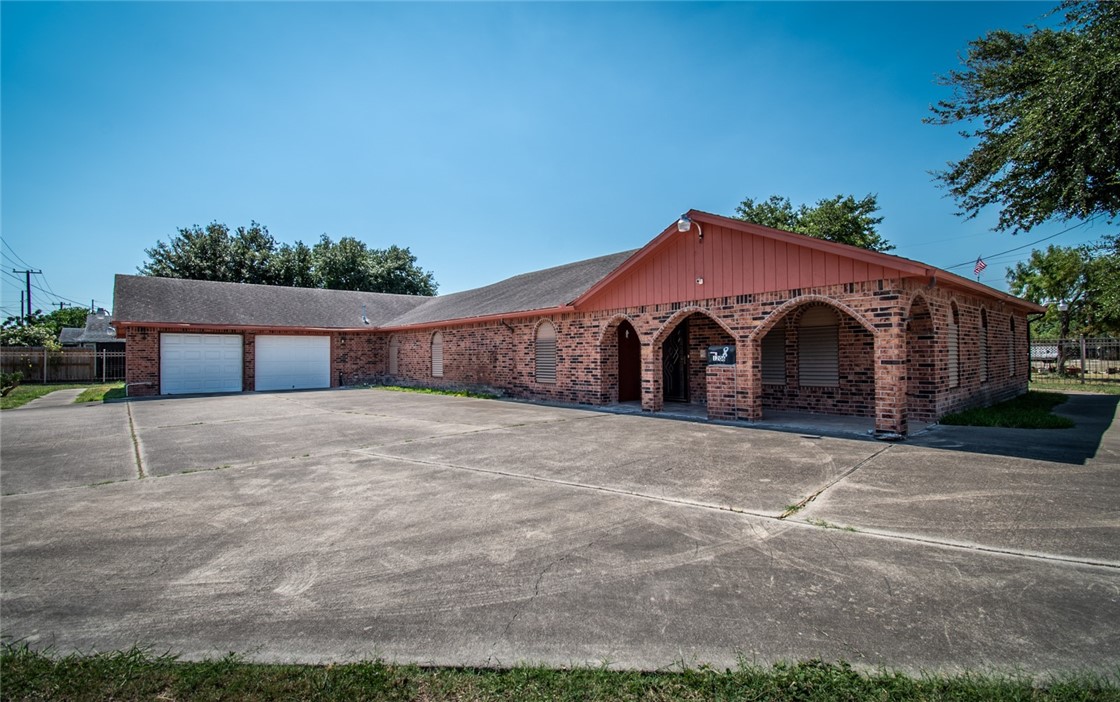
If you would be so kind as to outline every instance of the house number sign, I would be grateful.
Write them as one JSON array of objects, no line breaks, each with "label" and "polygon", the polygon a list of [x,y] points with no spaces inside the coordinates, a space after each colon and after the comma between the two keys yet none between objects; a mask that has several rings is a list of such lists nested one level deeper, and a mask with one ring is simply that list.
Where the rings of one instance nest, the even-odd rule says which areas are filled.
[{"label": "house number sign", "polygon": [[734,365],[736,362],[736,347],[732,345],[724,345],[722,346],[709,346],[707,352],[707,360],[709,365]]}]

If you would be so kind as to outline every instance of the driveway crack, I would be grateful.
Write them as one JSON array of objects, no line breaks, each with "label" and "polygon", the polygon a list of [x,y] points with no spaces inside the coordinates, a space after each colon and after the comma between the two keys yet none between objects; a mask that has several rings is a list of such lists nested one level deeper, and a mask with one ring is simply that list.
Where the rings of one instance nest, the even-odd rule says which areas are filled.
[{"label": "driveway crack", "polygon": [[131,403],[126,403],[126,407],[129,424],[129,429],[134,451],[138,479],[143,479],[147,477],[142,460],[139,439],[137,434],[132,412]]},{"label": "driveway crack", "polygon": [[777,518],[783,520],[799,512],[825,492],[832,487],[847,478],[857,470],[892,448],[894,445],[888,445],[859,461],[819,489],[798,502],[788,506],[786,510]]}]

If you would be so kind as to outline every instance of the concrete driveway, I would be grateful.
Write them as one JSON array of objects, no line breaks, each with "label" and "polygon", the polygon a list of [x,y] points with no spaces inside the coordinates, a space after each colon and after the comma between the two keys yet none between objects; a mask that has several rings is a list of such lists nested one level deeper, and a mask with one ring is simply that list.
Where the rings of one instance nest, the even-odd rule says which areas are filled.
[{"label": "concrete driveway", "polygon": [[[1060,433],[937,428],[902,445],[570,409],[365,389],[164,400],[6,412],[0,422],[0,635],[62,650],[111,650],[136,644],[202,658],[237,651],[262,661],[312,661],[372,658],[454,665],[605,663],[640,668],[820,657],[907,670],[1015,669],[1035,673],[1089,669],[1115,675],[1120,656],[1120,435],[1115,398],[1075,397],[1065,409],[1082,420],[1078,429]],[[1035,442],[1039,458],[1022,457]]]}]

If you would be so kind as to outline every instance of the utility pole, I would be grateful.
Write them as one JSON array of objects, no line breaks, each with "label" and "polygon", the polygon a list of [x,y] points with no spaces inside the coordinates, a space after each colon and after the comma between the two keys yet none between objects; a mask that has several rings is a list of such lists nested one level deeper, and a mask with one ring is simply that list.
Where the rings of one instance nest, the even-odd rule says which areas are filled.
[{"label": "utility pole", "polygon": [[57,304],[59,304],[59,309],[60,311],[63,310],[65,303],[61,301]]},{"label": "utility pole", "polygon": [[32,274],[41,274],[42,270],[21,270],[13,269],[13,273],[21,273],[25,274],[26,286],[27,310],[27,317],[31,316],[33,310],[32,303],[31,284],[30,279]]}]

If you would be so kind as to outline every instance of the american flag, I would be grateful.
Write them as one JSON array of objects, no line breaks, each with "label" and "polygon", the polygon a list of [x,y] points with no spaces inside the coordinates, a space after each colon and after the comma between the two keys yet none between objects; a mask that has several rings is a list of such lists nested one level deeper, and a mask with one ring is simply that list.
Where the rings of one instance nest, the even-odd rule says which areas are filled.
[{"label": "american flag", "polygon": [[983,260],[982,257],[978,257],[975,266],[974,271],[974,275],[978,277],[986,269],[987,265]]}]

